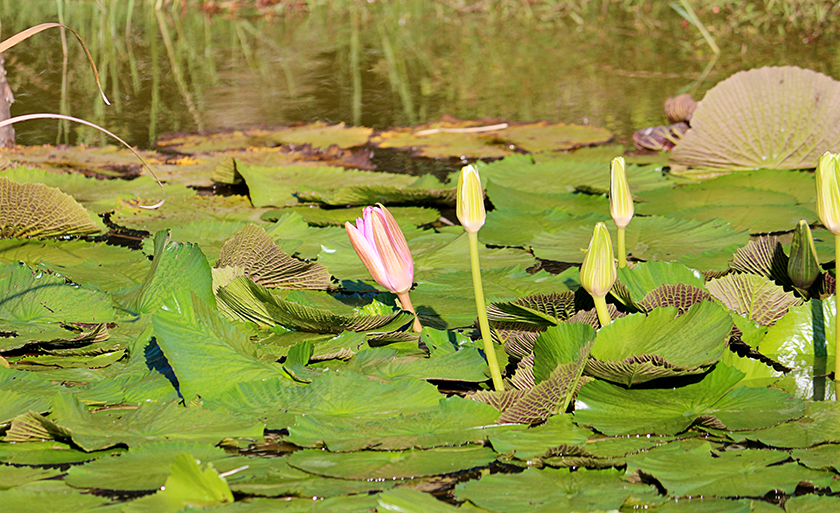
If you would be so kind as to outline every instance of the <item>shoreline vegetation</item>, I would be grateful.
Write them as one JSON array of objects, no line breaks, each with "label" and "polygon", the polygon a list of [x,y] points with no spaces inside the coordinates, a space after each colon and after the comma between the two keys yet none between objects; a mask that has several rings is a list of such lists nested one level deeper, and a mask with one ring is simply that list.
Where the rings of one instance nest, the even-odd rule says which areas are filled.
[{"label": "shoreline vegetation", "polygon": [[[115,104],[109,108],[100,102],[82,50],[64,43],[59,32],[37,35],[5,55],[9,83],[16,98],[12,116],[46,111],[91,120],[141,148],[151,148],[162,134],[283,125],[320,120],[379,129],[438,121],[446,114],[462,119],[498,118],[524,122],[543,120],[606,127],[624,144],[635,130],[663,123],[662,105],[666,98],[689,91],[698,100],[709,87],[738,71],[770,65],[799,65],[835,77],[837,28],[828,21],[840,8],[836,2],[771,1],[747,2],[682,1],[678,3],[606,0],[589,2],[547,1],[446,1],[431,3],[414,0],[393,2],[236,0],[134,0],[123,2],[94,2],[83,0],[33,0],[19,4],[0,0],[4,34],[12,34],[43,22],[57,21],[79,29],[101,71],[103,87]],[[109,144],[103,135],[91,129],[58,122],[53,126],[17,125],[20,144]],[[489,53],[486,46],[503,37],[518,44],[499,44]],[[686,4],[708,33],[704,35],[685,8]]]}]

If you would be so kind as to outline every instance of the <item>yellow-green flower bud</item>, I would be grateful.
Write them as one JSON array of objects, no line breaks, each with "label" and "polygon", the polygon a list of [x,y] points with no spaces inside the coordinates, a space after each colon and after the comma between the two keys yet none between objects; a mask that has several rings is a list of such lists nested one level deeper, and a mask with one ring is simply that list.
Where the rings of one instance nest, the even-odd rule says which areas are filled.
[{"label": "yellow-green flower bud", "polygon": [[820,157],[816,172],[817,196],[817,211],[822,224],[835,235],[840,234],[840,155],[827,152]]},{"label": "yellow-green flower bud", "polygon": [[613,159],[611,163],[610,176],[610,189],[609,193],[610,209],[611,216],[618,227],[625,228],[630,222],[634,214],[634,207],[633,200],[626,174],[624,158],[620,156]]},{"label": "yellow-green flower bud", "polygon": [[484,193],[476,166],[469,165],[462,168],[457,188],[456,214],[460,222],[466,231],[474,233],[479,231],[484,224],[486,219],[486,214],[484,204]]},{"label": "yellow-green flower bud", "polygon": [[787,269],[788,274],[796,288],[804,291],[810,288],[821,272],[820,266],[813,237],[809,226],[806,220],[801,220],[795,230]]},{"label": "yellow-green flower bud", "polygon": [[590,244],[580,270],[580,282],[590,295],[596,298],[603,298],[609,293],[616,279],[616,272],[610,235],[605,224],[601,222],[596,224]]}]

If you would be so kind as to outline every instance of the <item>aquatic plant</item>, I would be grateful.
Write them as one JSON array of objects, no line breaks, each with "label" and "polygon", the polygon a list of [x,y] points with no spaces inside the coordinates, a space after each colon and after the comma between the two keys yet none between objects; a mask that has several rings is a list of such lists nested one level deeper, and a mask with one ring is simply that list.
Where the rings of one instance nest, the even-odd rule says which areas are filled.
[{"label": "aquatic plant", "polygon": [[610,213],[618,229],[618,264],[620,268],[627,267],[626,253],[625,230],[634,216],[634,211],[633,200],[626,174],[624,158],[620,156],[613,159],[611,163],[610,174],[610,191],[609,195],[610,205]]},{"label": "aquatic plant", "polygon": [[481,274],[478,250],[478,232],[485,223],[486,217],[484,202],[484,193],[477,166],[469,165],[461,169],[457,189],[456,215],[467,234],[469,240],[471,271],[476,305],[481,335],[483,340],[485,354],[489,366],[494,387],[496,391],[502,391],[504,388],[487,317]]},{"label": "aquatic plant", "polygon": [[616,272],[610,235],[604,223],[598,222],[595,227],[589,246],[580,269],[580,283],[593,298],[601,327],[609,324],[611,320],[607,307],[605,298],[612,288],[616,279]]},{"label": "aquatic plant", "polygon": [[[414,264],[411,253],[401,229],[392,215],[383,205],[378,204],[374,207],[370,206],[365,208],[362,217],[357,219],[355,225],[349,222],[345,223],[345,229],[357,254],[375,281],[398,296],[402,308],[416,314],[409,296],[409,291],[412,287],[414,275]],[[421,331],[422,327],[418,318],[415,315],[414,331]]]},{"label": "aquatic plant", "polygon": [[813,236],[809,225],[806,220],[801,220],[794,231],[787,268],[787,272],[795,288],[802,294],[807,296],[808,291],[822,272],[820,266]]},{"label": "aquatic plant", "polygon": [[[817,210],[822,223],[835,237],[835,255],[840,255],[840,155],[827,152],[820,157],[816,170],[817,196]],[[835,330],[835,380],[840,379],[840,315],[838,315]]]}]

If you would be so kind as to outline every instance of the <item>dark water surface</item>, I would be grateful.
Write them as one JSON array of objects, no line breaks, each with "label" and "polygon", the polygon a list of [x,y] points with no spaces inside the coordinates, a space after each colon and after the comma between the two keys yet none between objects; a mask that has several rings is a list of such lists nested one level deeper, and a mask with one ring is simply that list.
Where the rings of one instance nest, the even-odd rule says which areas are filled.
[{"label": "dark water surface", "polygon": [[[518,121],[545,120],[607,127],[623,142],[638,128],[666,123],[661,108],[666,97],[689,91],[696,97],[734,72],[760,66],[796,64],[840,78],[840,43],[827,37],[807,43],[795,35],[782,36],[770,26],[760,32],[737,28],[713,34],[722,53],[704,80],[698,80],[714,55],[697,30],[666,5],[644,16],[613,9],[577,23],[567,20],[500,19],[483,14],[459,12],[436,3],[411,0],[367,4],[365,10],[322,8],[277,19],[228,19],[191,9],[155,11],[153,1],[0,0],[0,13],[4,37],[38,23],[61,20],[81,33],[99,66],[111,106],[102,104],[80,45],[68,34],[67,82],[62,94],[63,58],[61,35],[55,28],[35,36],[7,52],[7,71],[17,100],[12,113],[63,112],[98,123],[139,146],[147,147],[163,133],[175,131],[214,131],[262,124],[272,126],[315,120],[361,124],[377,128],[437,121],[445,114],[470,119],[487,117]],[[17,125],[18,143],[108,143],[104,136],[88,128],[72,126],[63,133],[59,121],[38,121]]]}]

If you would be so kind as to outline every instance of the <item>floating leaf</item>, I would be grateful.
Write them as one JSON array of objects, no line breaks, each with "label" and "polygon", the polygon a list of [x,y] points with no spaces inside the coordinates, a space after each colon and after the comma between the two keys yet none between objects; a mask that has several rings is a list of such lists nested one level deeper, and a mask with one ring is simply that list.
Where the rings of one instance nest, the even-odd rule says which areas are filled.
[{"label": "floating leaf", "polygon": [[522,428],[496,433],[490,433],[489,438],[494,450],[502,454],[511,455],[521,460],[530,460],[559,453],[561,449],[582,448],[591,432],[586,429],[577,427],[573,424],[571,415],[557,415],[549,418],[544,424],[526,429]]},{"label": "floating leaf", "polygon": [[142,284],[125,295],[122,301],[129,309],[139,313],[153,313],[177,290],[192,290],[198,298],[211,306],[215,306],[215,300],[212,290],[212,275],[206,258],[197,245],[188,243],[181,243],[173,241],[168,231],[156,233],[154,240],[154,257],[150,268]]},{"label": "floating leaf", "polygon": [[759,237],[758,239],[752,240],[745,246],[737,250],[730,265],[731,268],[737,271],[763,276],[783,286],[793,287],[787,272],[788,258],[781,244],[776,237]]},{"label": "floating leaf", "polygon": [[542,469],[530,468],[519,474],[495,474],[457,485],[455,491],[456,496],[462,500],[467,500],[483,508],[493,511],[542,512],[553,511],[597,511],[618,510],[631,495],[650,493],[649,485],[629,483],[622,479],[623,472],[615,469],[601,470],[579,469],[573,472],[568,469]]},{"label": "floating leaf", "polygon": [[833,402],[819,402],[809,402],[805,411],[805,416],[798,420],[766,428],[743,432],[729,433],[735,441],[754,440],[773,447],[796,448],[806,448],[828,443],[840,443],[840,404]]},{"label": "floating leaf", "polygon": [[72,236],[89,235],[101,232],[102,224],[70,196],[54,188],[41,184],[20,184],[0,176],[0,228],[0,238],[15,238]]},{"label": "floating leaf", "polygon": [[383,333],[397,330],[412,321],[413,314],[400,312],[389,315],[359,315],[351,317],[334,313],[330,311],[284,300],[272,294],[266,289],[243,277],[239,277],[217,290],[220,310],[230,316],[266,327],[281,325],[293,329],[317,333],[340,333],[344,331],[360,331]]},{"label": "floating leaf", "polygon": [[241,267],[245,275],[258,284],[270,288],[283,288],[324,290],[330,287],[330,274],[324,266],[316,262],[304,262],[291,257],[280,249],[260,226],[249,224],[240,229],[232,239],[225,243],[215,264],[215,268],[230,267]]},{"label": "floating leaf", "polygon": [[358,451],[363,449],[396,450],[415,448],[421,449],[445,446],[458,446],[468,443],[483,443],[486,438],[509,428],[495,425],[499,413],[491,406],[455,397],[441,400],[439,409],[425,412],[378,419],[309,415],[300,415],[289,429],[288,441],[302,447],[325,447],[331,452],[341,452]]},{"label": "floating leaf", "polygon": [[736,73],[709,90],[692,115],[692,127],[671,154],[673,162],[684,166],[738,169],[752,169],[759,168],[782,169],[813,168],[821,154],[840,145],[840,111],[836,107],[840,102],[840,84],[826,75],[792,66],[766,67]]},{"label": "floating leaf", "polygon": [[263,432],[263,424],[238,420],[225,412],[208,410],[198,407],[187,408],[174,403],[142,403],[134,409],[117,409],[91,413],[75,398],[65,395],[58,395],[53,400],[53,414],[61,429],[68,431],[74,443],[85,450],[90,451],[111,447],[120,444],[133,446],[156,441],[169,440],[191,441],[215,444],[227,437],[260,437]]},{"label": "floating leaf", "polygon": [[666,262],[640,262],[634,268],[626,267],[617,269],[617,278],[623,287],[614,289],[612,294],[620,299],[624,304],[636,306],[647,297],[648,293],[663,285],[670,284],[685,284],[702,288],[706,282],[704,276],[700,273],[683,265]]},{"label": "floating leaf", "polygon": [[679,441],[627,458],[628,472],[639,471],[654,477],[666,490],[669,495],[676,497],[697,495],[722,497],[761,496],[773,490],[780,490],[791,495],[801,482],[809,482],[818,487],[826,486],[832,480],[832,474],[806,469],[792,463],[778,464],[790,458],[786,451],[758,450],[729,451],[713,454],[709,442]]},{"label": "floating leaf", "polygon": [[[626,229],[626,246],[631,257],[645,260],[681,261],[687,256],[699,257],[701,252],[716,249],[723,249],[733,244],[743,244],[748,240],[747,232],[737,232],[718,219],[703,223],[691,220],[678,220],[653,216],[636,218]],[[538,258],[573,263],[582,262],[584,253],[580,249],[586,248],[592,231],[591,226],[538,234],[529,243]],[[608,229],[614,231],[615,227],[608,224]],[[700,265],[701,270],[708,267]],[[611,232],[611,237],[615,238],[615,234]]]},{"label": "floating leaf", "polygon": [[761,276],[748,274],[732,274],[709,281],[706,285],[707,291],[732,311],[765,326],[771,326],[785,315],[789,309],[802,304],[802,300],[769,280]]},{"label": "floating leaf", "polygon": [[291,384],[288,373],[278,364],[260,361],[251,353],[253,346],[247,337],[223,319],[190,291],[181,291],[171,297],[153,317],[154,332],[158,344],[173,370],[179,386],[179,391],[186,400],[191,400],[195,397],[212,398],[223,393],[237,382],[279,380]]},{"label": "floating leaf", "polygon": [[699,374],[704,372],[721,358],[732,327],[732,320],[724,309],[710,301],[703,301],[690,308],[685,314],[677,316],[677,309],[672,307],[657,308],[646,314],[635,314],[617,319],[599,331],[591,354],[593,358],[586,363],[586,374],[631,386],[664,377]]},{"label": "floating leaf", "polygon": [[682,432],[695,422],[736,430],[753,429],[759,426],[770,426],[801,416],[805,407],[802,402],[780,391],[760,388],[736,387],[745,374],[737,370],[720,364],[701,381],[675,389],[660,389],[630,390],[602,381],[594,381],[584,385],[578,395],[575,414],[575,422],[582,425],[590,425],[609,436],[638,433],[675,434]]},{"label": "floating leaf", "polygon": [[296,451],[289,456],[289,465],[317,475],[346,479],[362,480],[379,479],[403,479],[458,472],[488,465],[496,459],[495,452],[487,447],[442,448],[425,450],[393,451],[368,451],[348,453],[332,453],[321,450],[308,450]]},{"label": "floating leaf", "polygon": [[182,453],[176,456],[171,466],[170,474],[161,490],[152,495],[142,497],[127,504],[123,510],[127,513],[173,513],[185,507],[194,508],[205,508],[232,503],[234,499],[227,483],[216,471],[212,463],[207,463],[202,470],[196,459],[189,453]]}]

